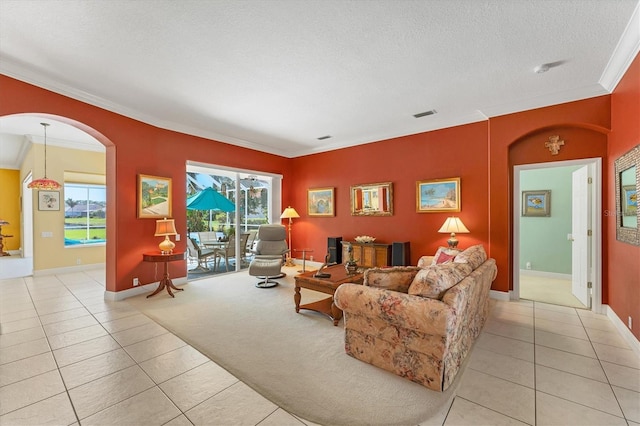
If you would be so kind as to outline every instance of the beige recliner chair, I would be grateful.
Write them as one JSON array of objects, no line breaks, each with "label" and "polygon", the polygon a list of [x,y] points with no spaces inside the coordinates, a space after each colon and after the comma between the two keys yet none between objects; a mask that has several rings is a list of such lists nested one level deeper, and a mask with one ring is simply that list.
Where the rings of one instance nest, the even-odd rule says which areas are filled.
[{"label": "beige recliner chair", "polygon": [[286,230],[285,226],[276,224],[261,225],[258,230],[256,247],[254,251],[255,255],[249,266],[249,275],[264,278],[264,280],[257,283],[255,287],[264,288],[275,287],[278,283],[269,279],[283,278],[286,274],[281,271],[285,256],[289,251],[286,239]]}]

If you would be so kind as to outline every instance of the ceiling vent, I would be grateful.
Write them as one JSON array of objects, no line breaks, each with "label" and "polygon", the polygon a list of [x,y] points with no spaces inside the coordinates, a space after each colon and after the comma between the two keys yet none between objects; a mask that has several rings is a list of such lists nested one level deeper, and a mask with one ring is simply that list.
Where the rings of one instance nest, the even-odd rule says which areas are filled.
[{"label": "ceiling vent", "polygon": [[438,112],[435,110],[431,110],[427,111],[419,113],[412,115],[416,118],[420,118],[422,117],[436,114]]},{"label": "ceiling vent", "polygon": [[324,135],[326,136],[318,137],[317,140],[325,140],[330,138],[333,136],[328,135]]}]

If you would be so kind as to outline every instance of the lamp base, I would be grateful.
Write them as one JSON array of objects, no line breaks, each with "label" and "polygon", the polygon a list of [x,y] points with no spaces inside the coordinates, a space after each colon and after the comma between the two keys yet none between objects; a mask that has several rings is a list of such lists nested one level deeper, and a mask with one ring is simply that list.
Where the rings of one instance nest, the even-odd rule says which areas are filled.
[{"label": "lamp base", "polygon": [[290,257],[288,257],[285,262],[284,265],[284,266],[291,267],[295,266],[295,264],[292,258]]},{"label": "lamp base", "polygon": [[165,240],[164,240],[159,244],[159,248],[162,254],[171,254],[173,250],[175,247],[175,243],[174,243],[170,240],[168,236],[165,236]]},{"label": "lamp base", "polygon": [[452,249],[456,249],[458,245],[458,241],[454,233],[452,233],[450,239],[447,240],[448,246],[448,248]]}]

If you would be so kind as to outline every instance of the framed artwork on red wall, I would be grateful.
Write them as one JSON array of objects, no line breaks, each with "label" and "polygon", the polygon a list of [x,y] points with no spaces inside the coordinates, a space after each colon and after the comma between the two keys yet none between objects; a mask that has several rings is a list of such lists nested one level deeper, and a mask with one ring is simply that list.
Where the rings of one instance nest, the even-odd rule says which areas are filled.
[{"label": "framed artwork on red wall", "polygon": [[137,214],[139,218],[170,218],[172,213],[172,179],[163,177],[140,174],[138,177],[138,210]]},{"label": "framed artwork on red wall", "polygon": [[460,212],[460,177],[452,178],[418,181],[416,184],[416,208],[418,213],[427,212]]},{"label": "framed artwork on red wall", "polygon": [[335,197],[334,199],[335,188],[330,187],[328,188],[322,188],[308,189],[308,216],[335,216]]}]

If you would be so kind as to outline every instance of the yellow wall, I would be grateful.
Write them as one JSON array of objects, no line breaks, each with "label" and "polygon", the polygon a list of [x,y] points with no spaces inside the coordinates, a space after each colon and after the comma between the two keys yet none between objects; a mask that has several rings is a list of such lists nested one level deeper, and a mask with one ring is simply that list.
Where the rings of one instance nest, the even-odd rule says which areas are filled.
[{"label": "yellow wall", "polygon": [[4,247],[4,251],[17,250],[20,248],[20,174],[19,170],[0,169],[0,218],[10,223],[2,226],[2,235],[12,235],[13,237],[3,239]]},{"label": "yellow wall", "polygon": [[[33,198],[34,271],[98,263],[104,263],[106,258],[106,246],[80,247],[64,247],[64,220],[65,198],[63,189],[60,189],[60,211],[38,211],[38,190],[30,190]],[[106,159],[104,153],[70,149],[57,146],[47,146],[47,177],[63,184],[65,171],[98,174],[106,175]],[[30,170],[29,165],[33,164],[33,179],[44,177],[44,145],[34,144],[27,156],[28,161],[24,161],[21,173],[25,176]],[[51,233],[52,237],[43,237],[43,232]]]}]

